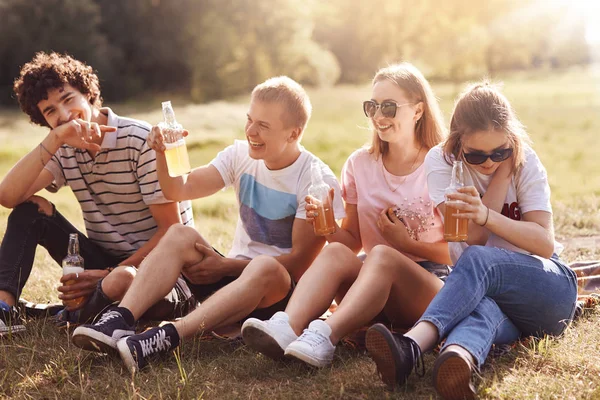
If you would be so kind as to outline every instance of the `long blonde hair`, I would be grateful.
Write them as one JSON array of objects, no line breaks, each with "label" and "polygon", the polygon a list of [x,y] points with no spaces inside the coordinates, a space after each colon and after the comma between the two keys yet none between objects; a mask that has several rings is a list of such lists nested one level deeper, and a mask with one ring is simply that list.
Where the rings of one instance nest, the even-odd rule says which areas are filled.
[{"label": "long blonde hair", "polygon": [[524,146],[530,143],[530,139],[523,125],[518,119],[508,100],[500,91],[499,87],[488,82],[472,84],[457,98],[451,120],[450,132],[443,146],[444,153],[446,161],[451,163],[450,154],[457,160],[463,160],[463,137],[476,132],[485,131],[492,131],[506,134],[510,146],[513,150],[512,163],[512,170],[515,174],[523,164],[525,159]]},{"label": "long blonde hair", "polygon": [[[446,135],[442,114],[430,84],[418,69],[410,63],[404,62],[383,68],[378,71],[373,79],[372,84],[386,80],[395,84],[405,92],[411,102],[415,103],[423,102],[423,115],[418,121],[415,127],[415,138],[420,145],[428,150],[443,141]],[[377,158],[381,155],[385,155],[389,150],[389,144],[380,139],[376,131],[373,129],[372,142],[368,151]]]}]

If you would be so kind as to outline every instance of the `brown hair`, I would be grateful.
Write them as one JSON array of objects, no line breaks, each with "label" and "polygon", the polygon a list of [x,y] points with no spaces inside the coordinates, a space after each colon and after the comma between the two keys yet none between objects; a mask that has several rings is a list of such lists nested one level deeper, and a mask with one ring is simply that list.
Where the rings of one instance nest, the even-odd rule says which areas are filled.
[{"label": "brown hair", "polygon": [[312,106],[309,98],[303,87],[297,82],[286,76],[280,76],[271,78],[255,87],[252,92],[251,97],[262,102],[275,103],[281,103],[286,111],[287,117],[284,123],[287,127],[298,127],[304,130],[310,118],[312,111]]},{"label": "brown hair", "polygon": [[[423,147],[429,149],[442,142],[446,134],[442,114],[430,84],[418,69],[410,63],[403,62],[383,68],[378,71],[373,79],[372,84],[386,80],[390,81],[402,89],[413,103],[423,102],[423,114],[415,126],[415,134],[417,142]],[[376,158],[380,155],[385,155],[388,151],[389,147],[388,143],[381,140],[375,131],[373,131],[372,142],[368,150],[370,154],[374,154]]]},{"label": "brown hair", "polygon": [[92,68],[66,54],[38,52],[31,61],[25,64],[21,69],[19,77],[15,80],[14,91],[22,111],[29,115],[31,121],[39,125],[50,127],[37,106],[40,101],[48,99],[48,90],[60,88],[68,84],[83,94],[90,94],[90,102],[93,107],[101,107],[102,103],[99,80]]},{"label": "brown hair", "polygon": [[463,136],[482,131],[492,131],[501,133],[506,135],[510,146],[513,150],[513,159],[512,172],[516,172],[524,163],[524,145],[530,143],[530,139],[524,127],[517,117],[508,100],[500,91],[499,87],[488,82],[471,84],[457,99],[451,119],[449,136],[443,146],[446,161],[450,163],[450,154],[456,159],[463,159]]}]

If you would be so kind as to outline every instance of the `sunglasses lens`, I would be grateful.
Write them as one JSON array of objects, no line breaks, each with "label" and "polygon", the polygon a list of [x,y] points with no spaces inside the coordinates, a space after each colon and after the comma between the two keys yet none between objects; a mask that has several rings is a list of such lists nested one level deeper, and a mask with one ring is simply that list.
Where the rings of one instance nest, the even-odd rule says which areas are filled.
[{"label": "sunglasses lens", "polygon": [[397,107],[395,103],[389,102],[385,102],[381,104],[381,111],[383,116],[387,118],[394,118],[396,114],[396,109]]},{"label": "sunglasses lens", "polygon": [[512,155],[513,149],[511,148],[506,148],[508,149],[503,149],[496,152],[491,155],[490,158],[495,162],[499,162],[503,161],[507,159]]},{"label": "sunglasses lens", "polygon": [[465,153],[464,156],[467,163],[474,165],[478,165],[483,163],[487,160],[488,156],[484,154],[470,153]]},{"label": "sunglasses lens", "polygon": [[364,102],[363,103],[363,110],[366,116],[370,118],[374,117],[374,116],[376,112],[377,108],[376,104],[372,101],[366,101]]}]

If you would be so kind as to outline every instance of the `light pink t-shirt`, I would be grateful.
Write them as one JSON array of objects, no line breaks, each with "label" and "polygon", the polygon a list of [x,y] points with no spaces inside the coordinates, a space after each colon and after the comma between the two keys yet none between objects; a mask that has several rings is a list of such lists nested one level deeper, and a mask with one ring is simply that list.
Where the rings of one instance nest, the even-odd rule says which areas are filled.
[{"label": "light pink t-shirt", "polygon": [[[434,243],[443,241],[443,225],[439,214],[429,196],[426,173],[423,163],[413,173],[407,176],[396,176],[391,174],[384,168],[381,156],[377,160],[364,147],[355,151],[348,159],[343,167],[341,179],[342,187],[342,196],[347,203],[357,205],[361,239],[364,251],[368,253],[375,246],[379,244],[391,245],[385,240],[377,226],[377,220],[384,209],[391,207],[399,207],[400,213],[414,238],[424,242]],[[425,260],[410,254],[405,255],[416,261]]]}]

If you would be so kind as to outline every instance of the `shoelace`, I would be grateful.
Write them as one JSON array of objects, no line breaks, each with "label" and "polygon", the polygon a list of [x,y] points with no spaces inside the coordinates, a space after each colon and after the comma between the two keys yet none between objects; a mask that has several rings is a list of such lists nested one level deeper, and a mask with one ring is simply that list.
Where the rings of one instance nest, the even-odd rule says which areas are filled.
[{"label": "shoelace", "polygon": [[425,373],[423,357],[421,350],[418,344],[411,339],[407,337],[409,341],[411,352],[412,357],[415,363],[414,368],[415,373],[420,377],[423,377]]},{"label": "shoelace", "polygon": [[327,338],[319,332],[315,330],[305,329],[302,334],[297,340],[308,343],[311,347],[316,347],[323,343]]},{"label": "shoelace", "polygon": [[169,336],[168,338],[164,329],[160,329],[158,332],[151,337],[147,339],[143,339],[139,341],[142,351],[143,358],[157,352],[168,350],[171,348],[171,341]]},{"label": "shoelace", "polygon": [[95,325],[100,326],[98,325],[102,325],[115,318],[121,317],[121,314],[116,311],[109,311],[101,316],[101,317]]}]

